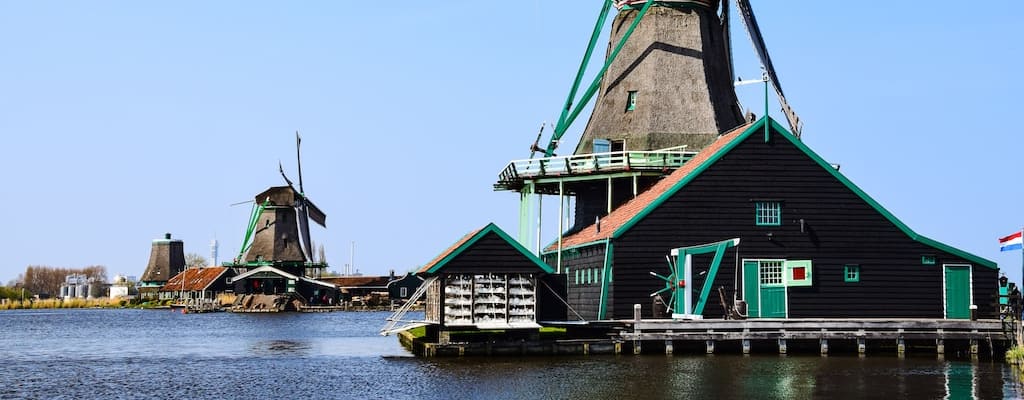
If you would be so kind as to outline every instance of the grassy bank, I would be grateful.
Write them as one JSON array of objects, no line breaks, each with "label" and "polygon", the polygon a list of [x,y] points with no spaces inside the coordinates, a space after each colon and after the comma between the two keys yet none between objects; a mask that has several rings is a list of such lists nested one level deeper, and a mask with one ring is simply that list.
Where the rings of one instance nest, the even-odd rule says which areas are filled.
[{"label": "grassy bank", "polygon": [[129,306],[129,301],[119,299],[102,298],[98,299],[75,299],[63,300],[59,299],[25,300],[24,301],[16,300],[3,302],[0,306],[0,310],[33,309],[81,308],[117,308]]},{"label": "grassy bank", "polygon": [[1024,348],[1020,347],[1013,347],[1006,352],[1005,357],[1006,362],[1011,364],[1020,365],[1024,365]]}]

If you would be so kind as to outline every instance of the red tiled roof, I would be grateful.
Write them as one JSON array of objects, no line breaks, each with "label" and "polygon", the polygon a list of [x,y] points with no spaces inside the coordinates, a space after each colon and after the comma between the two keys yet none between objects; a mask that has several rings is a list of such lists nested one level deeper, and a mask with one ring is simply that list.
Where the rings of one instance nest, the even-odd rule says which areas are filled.
[{"label": "red tiled roof", "polygon": [[488,226],[484,226],[469,233],[463,237],[416,272],[419,274],[426,273],[439,262],[447,257]]},{"label": "red tiled roof", "polygon": [[[616,231],[634,218],[664,194],[670,190],[678,183],[695,171],[703,164],[711,159],[731,142],[742,135],[754,123],[748,123],[732,130],[722,135],[679,168],[633,199],[614,210],[609,214],[599,220],[600,232],[597,228],[597,224],[593,224],[573,234],[562,239],[562,248],[570,247],[594,242],[610,238],[614,235]],[[551,245],[544,250],[548,251],[557,250],[557,245]]]},{"label": "red tiled roof", "polygon": [[228,270],[228,267],[204,267],[202,268],[193,268],[187,269],[171,278],[159,291],[203,291]]}]

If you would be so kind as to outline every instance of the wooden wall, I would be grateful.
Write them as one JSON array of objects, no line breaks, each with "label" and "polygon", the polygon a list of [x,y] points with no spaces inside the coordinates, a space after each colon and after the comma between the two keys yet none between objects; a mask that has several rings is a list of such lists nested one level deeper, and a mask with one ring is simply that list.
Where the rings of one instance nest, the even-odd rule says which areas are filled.
[{"label": "wooden wall", "polygon": [[[644,316],[651,316],[649,294],[663,286],[663,282],[649,275],[649,271],[668,272],[664,257],[673,248],[741,237],[741,245],[727,254],[714,285],[724,286],[731,296],[737,255],[739,259],[805,259],[813,261],[813,287],[789,288],[789,318],[867,317],[943,318],[943,264],[971,262],[913,240],[786,139],[773,132],[772,141],[766,144],[763,135],[753,134],[614,242],[614,301],[611,305],[615,318],[632,318],[633,303],[643,304]],[[998,270],[973,265],[974,304],[978,304],[980,317],[995,318],[996,310],[993,304]],[[754,226],[754,202],[759,199],[782,201],[782,226]],[[844,283],[842,267],[846,264],[859,264],[861,269],[860,283]],[[705,317],[712,318],[722,316],[717,297],[712,291]],[[591,296],[569,284],[570,296],[586,308]],[[906,193],[925,202],[944,193],[938,191],[931,193]],[[936,257],[936,265],[922,265],[922,254]]]}]

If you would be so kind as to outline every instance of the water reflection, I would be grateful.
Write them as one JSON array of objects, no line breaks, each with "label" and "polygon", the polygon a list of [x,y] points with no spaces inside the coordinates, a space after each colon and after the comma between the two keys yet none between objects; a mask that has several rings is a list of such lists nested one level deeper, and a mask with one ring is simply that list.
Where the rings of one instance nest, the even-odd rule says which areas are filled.
[{"label": "water reflection", "polygon": [[428,399],[439,398],[549,398],[600,399],[723,398],[789,399],[904,398],[950,399],[971,398],[1020,398],[1022,370],[997,362],[956,359],[938,360],[933,356],[900,358],[881,355],[857,356],[675,355],[497,358],[411,358],[394,337],[379,337],[376,332],[386,313],[361,313],[254,315],[211,314],[184,315],[169,312],[126,310],[60,310],[50,313],[0,312],[0,358],[7,361],[0,377],[0,398],[271,398],[275,397]]},{"label": "water reflection", "polygon": [[308,354],[312,347],[309,343],[297,341],[285,340],[271,340],[269,341],[260,341],[253,344],[250,351],[256,355],[264,356],[269,355],[299,355]]}]

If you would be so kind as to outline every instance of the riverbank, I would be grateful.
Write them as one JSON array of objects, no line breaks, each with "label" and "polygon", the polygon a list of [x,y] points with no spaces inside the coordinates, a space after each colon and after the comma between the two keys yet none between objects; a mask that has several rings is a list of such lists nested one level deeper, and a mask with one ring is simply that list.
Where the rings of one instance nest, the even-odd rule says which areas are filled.
[{"label": "riverbank", "polygon": [[0,310],[40,309],[81,308],[123,308],[131,306],[130,300],[104,298],[96,299],[82,299],[76,298],[67,300],[58,299],[24,300],[7,300],[0,303]]}]

